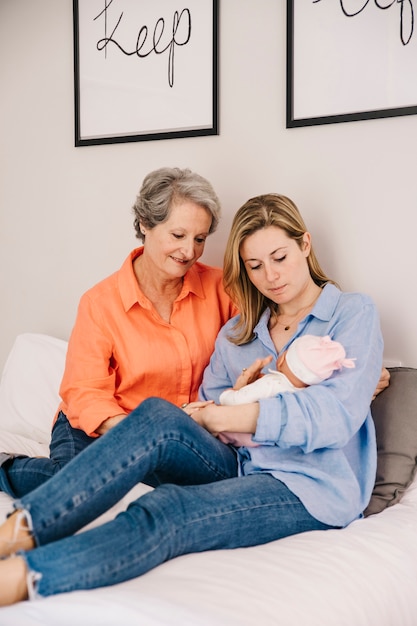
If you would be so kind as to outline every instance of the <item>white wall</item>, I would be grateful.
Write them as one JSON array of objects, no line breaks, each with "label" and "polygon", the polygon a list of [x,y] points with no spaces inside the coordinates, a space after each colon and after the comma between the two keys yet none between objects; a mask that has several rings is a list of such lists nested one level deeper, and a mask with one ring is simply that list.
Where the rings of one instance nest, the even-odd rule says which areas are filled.
[{"label": "white wall", "polygon": [[222,0],[220,11],[220,136],[74,148],[73,134],[72,0],[0,0],[0,159],[0,363],[1,367],[16,335],[22,332],[44,332],[67,339],[73,323],[79,298],[86,289],[119,267],[135,243],[130,208],[145,173],[163,165],[188,166],[209,178],[223,201],[224,217],[219,231],[208,242],[204,261],[221,265],[223,249],[233,213],[250,196],[271,191],[283,193],[295,199],[312,233],[319,257],[326,270],[347,289],[370,293],[379,307],[386,347],[385,356],[409,366],[417,367],[416,294],[414,275],[416,268],[416,156],[417,116],[402,117],[286,130],[285,123],[286,13],[284,0]]}]

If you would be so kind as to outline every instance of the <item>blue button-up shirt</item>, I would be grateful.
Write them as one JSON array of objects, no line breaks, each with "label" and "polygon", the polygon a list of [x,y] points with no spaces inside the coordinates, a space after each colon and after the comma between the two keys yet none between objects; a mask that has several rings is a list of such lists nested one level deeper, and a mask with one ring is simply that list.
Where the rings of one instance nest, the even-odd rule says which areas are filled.
[{"label": "blue button-up shirt", "polygon": [[[329,283],[324,288],[312,311],[300,323],[296,332],[283,348],[283,352],[294,339],[303,334],[327,335],[344,345],[347,357],[356,359],[355,368],[336,371],[328,380],[293,393],[283,392],[272,398],[260,400],[257,427],[252,440],[260,446],[237,449],[240,475],[246,475],[261,472],[269,473],[283,482],[303,503],[312,516],[329,525],[344,526],[361,515],[369,501],[374,484],[376,469],[376,443],[374,426],[369,408],[382,368],[383,344],[378,314],[374,304],[368,296],[357,293],[344,293]],[[249,343],[239,347],[228,340],[237,317],[230,320],[219,333],[213,356],[205,372],[199,398],[213,400],[218,403],[221,392],[233,386],[243,367],[248,367],[256,358],[272,355],[275,361],[278,355],[268,330],[270,311],[266,310],[254,330],[255,338]]]}]

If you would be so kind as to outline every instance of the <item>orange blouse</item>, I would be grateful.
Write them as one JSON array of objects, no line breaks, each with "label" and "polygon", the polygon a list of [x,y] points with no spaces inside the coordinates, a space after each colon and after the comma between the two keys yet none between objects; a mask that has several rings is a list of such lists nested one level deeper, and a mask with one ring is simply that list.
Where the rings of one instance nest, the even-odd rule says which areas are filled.
[{"label": "orange blouse", "polygon": [[102,281],[85,293],[80,300],[76,322],[69,341],[65,370],[60,389],[62,401],[59,409],[65,413],[73,427],[83,429],[89,436],[96,436],[95,431],[107,418],[133,410],[141,401],[150,396],[159,396],[179,406],[183,403],[196,400],[203,373],[213,351],[217,333],[226,321],[238,312],[222,288],[222,270],[197,262],[186,274],[181,292],[174,303],[170,323],[165,322],[142,292],[135,277],[132,264],[135,258],[143,252],[143,247],[132,251],[120,270]]}]

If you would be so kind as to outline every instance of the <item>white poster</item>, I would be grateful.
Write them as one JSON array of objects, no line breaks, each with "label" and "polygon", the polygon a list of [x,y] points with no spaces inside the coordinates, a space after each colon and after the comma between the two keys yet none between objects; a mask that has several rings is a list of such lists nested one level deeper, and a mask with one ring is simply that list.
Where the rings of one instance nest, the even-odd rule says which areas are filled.
[{"label": "white poster", "polygon": [[287,0],[288,35],[287,50],[287,127],[374,118],[417,113],[417,36],[414,23],[414,0]]},{"label": "white poster", "polygon": [[217,134],[217,0],[74,0],[74,38],[76,145],[85,145]]}]

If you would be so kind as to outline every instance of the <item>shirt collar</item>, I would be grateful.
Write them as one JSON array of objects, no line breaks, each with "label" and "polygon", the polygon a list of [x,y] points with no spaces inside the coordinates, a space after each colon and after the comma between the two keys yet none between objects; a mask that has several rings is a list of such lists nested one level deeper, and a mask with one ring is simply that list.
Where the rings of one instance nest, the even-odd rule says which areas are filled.
[{"label": "shirt collar", "polygon": [[204,300],[205,295],[200,274],[201,272],[201,266],[197,261],[188,271],[184,277],[183,287],[179,296],[178,300],[185,298],[190,292],[193,293],[200,298]]},{"label": "shirt collar", "polygon": [[322,291],[310,314],[322,321],[330,321],[333,316],[341,295],[341,291],[334,285],[328,282],[322,289]]},{"label": "shirt collar", "polygon": [[[133,263],[135,259],[143,253],[143,246],[133,250],[124,262],[118,273],[118,282],[120,294],[124,308],[126,312],[137,303],[141,306],[147,309],[151,309],[151,304],[142,292],[138,284],[133,268]],[[177,300],[183,300],[190,292],[203,299],[205,296],[200,274],[201,268],[200,263],[195,263],[188,271],[185,276],[182,289]]]},{"label": "shirt collar", "polygon": [[[309,315],[326,322],[330,321],[333,315],[341,296],[341,291],[334,285],[328,282],[322,289],[322,293],[321,293]],[[255,326],[254,331],[261,339],[264,338],[265,331],[268,327],[268,323],[270,318],[270,310],[268,307],[261,316],[257,325]]]},{"label": "shirt collar", "polygon": [[129,255],[124,262],[118,273],[118,283],[120,294],[124,308],[126,312],[136,303],[140,302],[144,297],[139,287],[133,268],[133,262],[137,257],[143,253],[143,245],[142,247],[134,249]]}]

